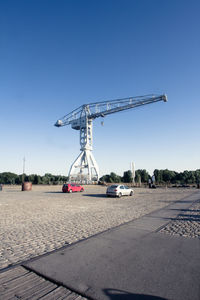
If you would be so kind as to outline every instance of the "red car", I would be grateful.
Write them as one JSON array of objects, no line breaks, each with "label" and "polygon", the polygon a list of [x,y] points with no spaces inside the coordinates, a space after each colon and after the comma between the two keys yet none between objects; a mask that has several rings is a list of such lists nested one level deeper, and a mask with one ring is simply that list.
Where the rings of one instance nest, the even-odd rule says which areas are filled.
[{"label": "red car", "polygon": [[65,192],[71,193],[74,192],[83,192],[84,190],[84,189],[81,185],[73,184],[64,184],[62,188],[62,191]]}]

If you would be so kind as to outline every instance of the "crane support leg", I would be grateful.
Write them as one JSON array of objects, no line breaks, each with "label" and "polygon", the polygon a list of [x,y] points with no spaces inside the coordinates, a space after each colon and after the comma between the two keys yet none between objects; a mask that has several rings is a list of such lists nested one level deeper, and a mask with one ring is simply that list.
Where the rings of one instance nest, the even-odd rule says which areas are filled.
[{"label": "crane support leg", "polygon": [[91,151],[92,150],[83,150],[79,155],[72,165],[69,172],[69,181],[78,181],[84,183],[90,183],[94,181],[98,181],[99,177],[99,169],[95,159]]}]

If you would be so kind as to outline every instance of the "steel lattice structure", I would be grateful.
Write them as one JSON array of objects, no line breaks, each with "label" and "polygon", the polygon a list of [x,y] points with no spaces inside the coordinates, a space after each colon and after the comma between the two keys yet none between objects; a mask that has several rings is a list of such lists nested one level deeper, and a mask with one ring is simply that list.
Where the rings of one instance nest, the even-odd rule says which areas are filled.
[{"label": "steel lattice structure", "polygon": [[[97,102],[85,104],[74,110],[70,113],[59,119],[55,124],[56,127],[60,127],[68,125],[71,125],[72,128],[80,131],[80,140],[81,152],[77,158],[72,165],[69,172],[69,181],[76,180],[89,182],[94,181],[98,181],[99,177],[99,169],[94,157],[92,153],[93,136],[92,135],[92,121],[99,117],[104,117],[110,114],[130,109],[149,104],[155,103],[161,101],[167,102],[167,97],[164,93],[164,95],[151,95],[132,97],[107,101]],[[79,170],[77,174],[75,174],[77,170]],[[86,171],[86,174],[83,172]]]}]

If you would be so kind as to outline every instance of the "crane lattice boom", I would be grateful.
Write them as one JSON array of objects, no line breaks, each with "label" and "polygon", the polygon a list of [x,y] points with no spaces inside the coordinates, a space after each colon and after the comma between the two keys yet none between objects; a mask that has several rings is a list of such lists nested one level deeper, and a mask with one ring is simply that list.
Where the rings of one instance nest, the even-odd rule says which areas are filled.
[{"label": "crane lattice boom", "polygon": [[87,109],[87,115],[88,119],[92,119],[92,120],[99,117],[103,117],[107,115],[121,111],[126,110],[140,106],[153,103],[160,101],[167,101],[167,96],[165,95],[157,95],[159,96],[152,95],[148,95],[144,96],[130,97],[126,98],[107,101],[96,102],[87,104],[85,104],[74,110],[60,119],[55,123],[55,126],[59,127],[67,125],[72,124],[76,121],[81,120],[83,111]]},{"label": "crane lattice boom", "polygon": [[[89,182],[93,181],[98,180],[99,176],[99,171],[98,166],[92,154],[92,121],[99,117],[104,117],[110,114],[122,111],[157,102],[162,101],[166,102],[168,97],[164,94],[165,95],[151,95],[132,97],[114,100],[97,102],[85,104],[74,110],[57,121],[55,124],[56,127],[61,127],[67,125],[71,125],[72,129],[80,130],[80,137],[81,153],[72,165],[69,172],[69,180],[77,180]],[[79,173],[75,175],[77,168],[79,171]],[[88,171],[84,174],[84,170]]]}]

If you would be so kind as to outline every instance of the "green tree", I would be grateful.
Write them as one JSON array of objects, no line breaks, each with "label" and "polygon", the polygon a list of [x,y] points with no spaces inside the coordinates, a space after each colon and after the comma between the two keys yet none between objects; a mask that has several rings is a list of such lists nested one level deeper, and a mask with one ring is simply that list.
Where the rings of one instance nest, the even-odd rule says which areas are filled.
[{"label": "green tree", "polygon": [[32,174],[28,176],[29,183],[30,182],[32,182],[32,184],[34,180],[34,176],[36,175]]},{"label": "green tree", "polygon": [[136,176],[135,181],[138,182],[139,182],[140,179],[142,183],[145,183],[149,181],[147,180],[151,177],[150,176],[146,170],[144,169],[139,169],[135,171]]},{"label": "green tree", "polygon": [[40,184],[42,182],[40,176],[35,174],[32,182],[34,184]]},{"label": "green tree", "polygon": [[195,183],[199,184],[200,182],[200,169],[199,169],[195,171]]},{"label": "green tree", "polygon": [[122,181],[125,183],[131,183],[133,180],[132,173],[129,169],[127,172],[126,170],[123,174]]},{"label": "green tree", "polygon": [[174,171],[171,171],[167,169],[163,170],[162,174],[162,178],[164,182],[169,183],[171,183],[175,177],[176,175]]},{"label": "green tree", "polygon": [[121,182],[121,177],[116,174],[113,172],[110,173],[110,178],[111,182],[117,183]]},{"label": "green tree", "polygon": [[4,172],[0,174],[0,182],[4,184],[15,184],[15,180],[17,180],[18,176],[17,174],[10,172]]},{"label": "green tree", "polygon": [[162,171],[157,169],[155,169],[153,173],[154,174],[156,183],[160,183],[158,184],[162,183],[163,179],[162,178]]},{"label": "green tree", "polygon": [[107,175],[103,175],[100,179],[100,181],[105,182],[110,182],[110,175],[106,174]]}]

